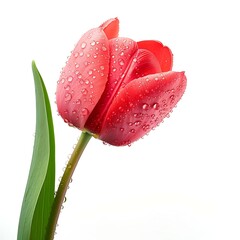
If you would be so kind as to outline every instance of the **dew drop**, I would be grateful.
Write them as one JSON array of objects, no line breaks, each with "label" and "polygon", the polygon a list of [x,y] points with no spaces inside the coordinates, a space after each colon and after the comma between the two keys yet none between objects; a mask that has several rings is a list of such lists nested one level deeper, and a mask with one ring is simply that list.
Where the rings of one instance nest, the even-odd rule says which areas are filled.
[{"label": "dew drop", "polygon": [[75,59],[76,58],[80,55],[79,54],[77,51],[74,55]]},{"label": "dew drop", "polygon": [[83,116],[87,116],[89,113],[88,109],[87,108],[83,108],[81,111],[81,112]]},{"label": "dew drop", "polygon": [[87,89],[83,88],[81,91],[83,95],[87,95],[88,91]]},{"label": "dew drop", "polygon": [[73,78],[72,76],[69,76],[67,80],[69,81],[67,82],[72,82]]},{"label": "dew drop", "polygon": [[65,79],[63,77],[61,80],[62,85],[65,81]]},{"label": "dew drop", "polygon": [[170,98],[171,102],[174,102],[175,98],[175,95],[171,95]]},{"label": "dew drop", "polygon": [[86,48],[87,44],[88,43],[84,42],[81,44],[81,48],[83,49]]},{"label": "dew drop", "polygon": [[69,122],[68,125],[69,127],[73,127],[74,125],[73,124]]},{"label": "dew drop", "polygon": [[120,131],[123,132],[124,130],[124,128],[120,128]]},{"label": "dew drop", "polygon": [[148,110],[149,109],[149,105],[146,103],[142,105],[142,109],[144,110]]},{"label": "dew drop", "polygon": [[146,131],[151,127],[147,124],[146,124],[142,126],[142,128],[145,132]]},{"label": "dew drop", "polygon": [[65,102],[67,102],[71,100],[72,99],[72,95],[70,93],[66,93],[65,98]]},{"label": "dew drop", "polygon": [[158,110],[159,108],[159,104],[158,103],[154,103],[152,107],[154,108],[152,109]]},{"label": "dew drop", "polygon": [[138,121],[134,122],[135,127],[136,126],[139,126],[141,123],[141,121]]},{"label": "dew drop", "polygon": [[102,51],[105,51],[103,52],[107,51],[107,48],[105,46],[102,46]]},{"label": "dew drop", "polygon": [[120,66],[123,66],[124,64],[124,60],[123,59],[119,59],[118,62]]},{"label": "dew drop", "polygon": [[93,40],[94,41],[89,44],[92,46],[93,46],[97,43]]},{"label": "dew drop", "polygon": [[135,129],[132,129],[128,132],[133,133],[137,132],[136,131]]},{"label": "dew drop", "polygon": [[84,52],[80,52],[79,56],[82,57],[84,54]]},{"label": "dew drop", "polygon": [[69,85],[65,85],[64,88],[64,89],[68,91],[69,89],[70,91],[70,86]]}]

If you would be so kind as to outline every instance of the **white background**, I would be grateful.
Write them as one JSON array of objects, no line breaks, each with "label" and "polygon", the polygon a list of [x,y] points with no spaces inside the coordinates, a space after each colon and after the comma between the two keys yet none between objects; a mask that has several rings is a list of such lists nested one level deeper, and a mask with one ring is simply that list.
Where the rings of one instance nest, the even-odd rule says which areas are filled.
[{"label": "white background", "polygon": [[19,215],[32,154],[35,126],[35,99],[31,65],[31,60],[35,60],[47,87],[52,107],[56,139],[56,148],[57,179],[61,176],[63,167],[80,133],[77,129],[69,128],[57,114],[55,102],[55,90],[60,71],[74,46],[83,33],[112,17],[118,17],[120,21],[120,36],[129,37],[136,40],[157,39],[170,47],[174,54],[174,70],[179,71],[185,70],[188,81],[188,86],[185,94],[170,118],[147,136],[128,147],[114,147],[105,145],[100,141],[95,139],[91,140],[78,166],[68,192],[57,230],[56,240],[78,239],[91,240],[134,240],[187,240],[240,239],[240,119],[239,114],[240,48],[239,25],[240,19],[238,1],[209,0],[197,1],[183,0],[153,1],[123,1],[71,0],[61,1],[9,0],[0,2],[0,84],[1,88],[0,101],[0,136],[1,142],[0,153],[1,169],[0,180],[1,184],[0,207],[0,240],[16,240]]}]

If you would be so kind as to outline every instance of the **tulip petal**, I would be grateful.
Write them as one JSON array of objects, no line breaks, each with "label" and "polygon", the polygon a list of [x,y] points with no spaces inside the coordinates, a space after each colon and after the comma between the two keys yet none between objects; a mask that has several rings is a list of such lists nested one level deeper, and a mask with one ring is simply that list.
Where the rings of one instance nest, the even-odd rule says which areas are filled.
[{"label": "tulip petal", "polygon": [[101,128],[102,121],[103,121],[106,113],[109,107],[121,86],[125,72],[132,57],[137,50],[137,43],[131,39],[127,38],[116,38],[109,41],[110,53],[110,57],[109,72],[110,72],[106,86],[101,98],[86,123],[85,128],[93,133],[98,134]]},{"label": "tulip petal", "polygon": [[125,71],[122,83],[122,87],[124,87],[130,82],[135,79],[140,77],[147,76],[147,75],[161,72],[161,67],[159,62],[155,55],[150,52],[150,51],[143,49],[138,49],[134,55],[132,57],[127,69]]},{"label": "tulip petal", "polygon": [[142,41],[138,42],[138,44],[139,48],[146,49],[150,51],[156,56],[160,63],[162,71],[165,72],[172,70],[173,60],[173,55],[171,51],[168,47],[163,45],[161,42],[153,40],[144,40],[146,41]]},{"label": "tulip petal", "polygon": [[110,39],[114,38],[118,36],[119,28],[119,22],[118,18],[113,18],[108,20],[99,26],[101,27],[99,28],[102,28],[106,35],[108,39]]},{"label": "tulip petal", "polygon": [[108,78],[109,66],[109,45],[107,36],[102,28],[95,28],[84,34],[77,44],[60,76],[58,83],[56,95],[56,100],[59,113],[66,122],[78,128],[83,129],[85,122],[100,98],[104,90]]},{"label": "tulip petal", "polygon": [[182,96],[186,87],[186,78],[184,72],[164,72],[150,75],[131,81],[118,95],[114,100],[107,113],[99,136],[100,139],[112,145],[121,146],[130,144],[142,137],[152,129],[159,125],[166,116],[169,116],[169,114]]}]

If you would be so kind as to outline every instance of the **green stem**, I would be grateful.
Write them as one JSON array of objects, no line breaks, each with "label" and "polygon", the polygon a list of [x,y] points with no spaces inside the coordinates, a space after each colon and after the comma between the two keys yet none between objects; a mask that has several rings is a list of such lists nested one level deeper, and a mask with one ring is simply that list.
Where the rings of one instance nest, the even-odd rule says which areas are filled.
[{"label": "green stem", "polygon": [[54,236],[56,229],[57,222],[58,220],[62,205],[64,201],[67,190],[73,174],[79,160],[92,135],[86,132],[82,132],[82,133],[74,150],[69,160],[63,175],[57,191],[54,200],[51,213],[49,220],[48,227],[46,233],[46,240],[50,240],[54,239]]}]

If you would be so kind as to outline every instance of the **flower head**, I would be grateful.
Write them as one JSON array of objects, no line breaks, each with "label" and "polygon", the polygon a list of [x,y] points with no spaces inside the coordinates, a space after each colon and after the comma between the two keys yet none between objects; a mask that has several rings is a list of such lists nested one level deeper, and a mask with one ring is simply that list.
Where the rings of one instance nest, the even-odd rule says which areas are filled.
[{"label": "flower head", "polygon": [[91,133],[106,142],[112,145],[121,146],[129,144],[137,140],[161,123],[164,118],[169,114],[177,103],[181,98],[186,88],[186,78],[184,72],[176,72],[172,71],[172,64],[173,62],[171,50],[158,41],[148,40],[137,42],[129,38],[123,37],[118,37],[119,25],[118,19],[114,18],[107,21],[98,27],[90,30],[83,35],[77,44],[60,76],[57,87],[56,98],[59,113],[65,121],[70,125]]}]

